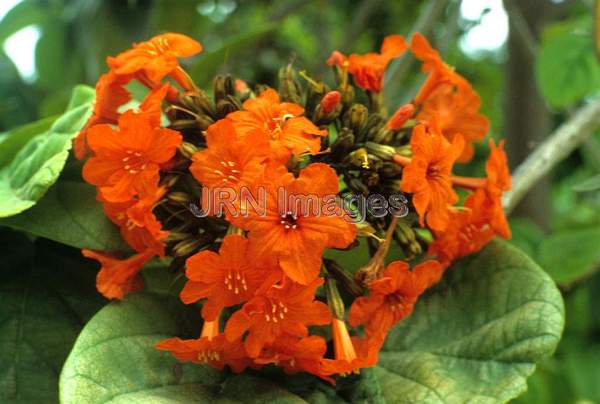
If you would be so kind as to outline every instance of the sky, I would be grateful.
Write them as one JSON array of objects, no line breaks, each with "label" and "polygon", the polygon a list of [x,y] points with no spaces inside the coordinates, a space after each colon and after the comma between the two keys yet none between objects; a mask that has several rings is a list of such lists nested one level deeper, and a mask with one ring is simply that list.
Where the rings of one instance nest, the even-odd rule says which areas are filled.
[{"label": "sky", "polygon": [[[501,0],[463,0],[460,7],[461,17],[470,22],[481,20],[480,23],[471,28],[460,40],[461,50],[470,55],[475,56],[483,51],[492,51],[497,49],[505,43],[508,35],[508,19]],[[32,82],[36,79],[35,58],[35,47],[41,35],[41,31],[39,27],[32,25],[17,32],[11,36],[1,45],[8,56],[16,66],[23,80],[27,82]],[[0,0],[0,25],[5,14],[23,0]],[[232,0],[228,0],[228,4],[235,4]]]}]

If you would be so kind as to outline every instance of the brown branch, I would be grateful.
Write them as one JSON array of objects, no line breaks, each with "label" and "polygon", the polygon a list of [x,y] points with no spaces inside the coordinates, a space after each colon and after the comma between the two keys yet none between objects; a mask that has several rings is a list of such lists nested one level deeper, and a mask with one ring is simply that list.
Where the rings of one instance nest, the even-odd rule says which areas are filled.
[{"label": "brown branch", "polygon": [[600,128],[600,101],[594,101],[582,107],[566,122],[559,127],[522,163],[516,169],[513,174],[513,188],[503,196],[503,206],[509,214],[533,186],[589,137],[595,129]]}]

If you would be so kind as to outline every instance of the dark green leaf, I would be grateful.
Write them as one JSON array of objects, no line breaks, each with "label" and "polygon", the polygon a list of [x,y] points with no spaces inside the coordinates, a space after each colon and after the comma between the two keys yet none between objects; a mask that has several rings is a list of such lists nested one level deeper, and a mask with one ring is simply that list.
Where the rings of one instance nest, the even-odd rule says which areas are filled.
[{"label": "dark green leaf", "polygon": [[494,241],[481,252],[458,262],[447,270],[443,281],[420,300],[413,314],[390,333],[376,369],[384,396],[388,403],[423,402],[434,403],[457,402],[505,402],[526,391],[526,378],[534,371],[536,362],[552,354],[560,338],[564,323],[564,310],[561,296],[554,283],[534,262],[517,249],[504,242]]},{"label": "dark green leaf", "polygon": [[600,264],[600,228],[595,227],[586,229],[571,229],[555,233],[545,238],[540,245],[538,255],[538,262],[550,275],[557,283],[562,284],[568,283],[584,275],[596,265]]},{"label": "dark green leaf", "polygon": [[0,217],[8,217],[22,212],[30,208],[45,194],[48,189],[58,178],[68,157],[72,139],[83,126],[91,113],[94,92],[91,88],[84,86],[79,86],[74,89],[73,101],[69,105],[69,109],[53,123],[50,129],[32,138],[25,144],[8,164],[0,169]]},{"label": "dark green leaf", "polygon": [[0,219],[0,224],[38,236],[44,237],[73,247],[107,251],[128,249],[121,238],[117,228],[105,215],[101,205],[96,200],[96,192],[94,187],[86,183],[73,181],[59,181],[52,187],[36,206],[16,216]]},{"label": "dark green leaf", "polygon": [[591,94],[600,88],[600,66],[594,53],[593,36],[588,29],[580,29],[558,35],[548,35],[543,42],[536,63],[536,74],[543,95],[550,104],[555,107],[565,107]]},{"label": "dark green leaf", "polygon": [[58,401],[58,376],[64,362],[76,338],[84,324],[105,302],[95,290],[95,270],[77,251],[42,240],[31,243],[21,234],[4,231],[0,233],[0,253],[3,258],[0,262],[0,375],[0,402],[21,403],[50,403]]}]

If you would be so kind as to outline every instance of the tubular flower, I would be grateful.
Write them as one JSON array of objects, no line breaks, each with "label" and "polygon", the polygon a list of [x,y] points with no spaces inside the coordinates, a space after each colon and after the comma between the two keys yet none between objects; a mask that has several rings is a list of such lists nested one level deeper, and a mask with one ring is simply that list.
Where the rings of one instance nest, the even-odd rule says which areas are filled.
[{"label": "tubular flower", "polygon": [[303,338],[299,338],[289,335],[284,334],[279,337],[271,344],[264,347],[259,357],[255,359],[255,363],[262,364],[268,364],[272,363],[282,367],[286,374],[293,374],[299,372],[306,372],[322,378],[330,382],[334,381],[322,373],[321,364],[323,357],[327,350],[326,343],[324,339],[318,336],[311,336]]},{"label": "tubular flower", "polygon": [[375,338],[370,338],[350,337],[346,324],[342,319],[333,318],[332,323],[332,336],[334,348],[334,359],[323,359],[322,364],[322,372],[325,374],[338,374],[345,376],[354,373],[358,373],[359,369],[372,367],[376,364],[378,357],[378,353],[384,340],[379,337]]},{"label": "tubular flower", "polygon": [[450,144],[434,126],[430,126],[428,131],[425,125],[420,124],[415,127],[411,137],[410,144],[414,155],[410,163],[404,168],[402,177],[401,190],[413,194],[412,201],[419,216],[421,225],[426,221],[428,226],[435,230],[444,230],[448,225],[450,219],[449,212],[449,207],[459,200],[452,187],[450,176],[453,165],[462,152],[464,141],[462,137],[457,135]]},{"label": "tubular flower", "polygon": [[399,107],[386,123],[386,128],[393,130],[397,130],[401,129],[406,122],[412,117],[415,111],[414,105],[409,103]]},{"label": "tubular flower", "polygon": [[415,102],[418,106],[423,103],[439,85],[446,84],[460,88],[470,88],[470,84],[451,67],[444,62],[437,51],[431,47],[426,38],[421,33],[415,33],[412,38],[411,46],[411,50],[415,57],[423,62],[422,69],[425,72],[429,72],[429,75],[423,84],[421,88],[415,97]]},{"label": "tubular flower", "polygon": [[322,279],[317,279],[305,286],[296,283],[285,277],[281,282],[276,283],[254,297],[230,317],[226,325],[225,332],[226,338],[230,341],[234,341],[241,337],[247,332],[244,343],[248,355],[253,358],[258,357],[265,345],[271,344],[279,337],[284,334],[299,337],[306,337],[308,333],[307,325],[325,325],[331,321],[331,314],[327,305],[315,300],[315,289],[324,283]]},{"label": "tubular flower", "polygon": [[393,261],[385,270],[382,278],[373,281],[368,285],[370,294],[366,297],[358,297],[351,306],[349,317],[350,324],[354,327],[365,324],[367,335],[374,336],[378,335],[382,337],[386,335],[389,329],[405,317],[411,314],[418,297],[428,288],[439,281],[443,271],[439,261],[427,261],[419,264],[411,271],[408,263],[403,261]]},{"label": "tubular flower", "polygon": [[270,153],[269,143],[260,130],[251,130],[244,139],[240,138],[233,123],[228,120],[220,120],[210,126],[206,132],[207,149],[198,152],[193,155],[190,171],[197,180],[204,185],[211,188],[230,187],[238,191],[241,186],[254,183],[264,172],[264,164]]},{"label": "tubular flower", "polygon": [[144,78],[138,77],[142,80],[146,79],[153,84],[151,88],[166,76],[174,72],[179,66],[178,57],[187,57],[192,56],[202,51],[202,45],[198,42],[184,35],[173,33],[167,33],[156,36],[147,41],[142,42],[138,44],[134,44],[132,49],[126,51],[114,57],[107,57],[107,63],[112,70],[117,74],[122,75],[141,74]]},{"label": "tubular flower", "polygon": [[[120,227],[121,234],[126,242],[137,252],[141,252],[151,249],[159,256],[164,256],[164,247],[163,240],[168,236],[168,232],[162,230],[162,226],[153,213],[153,209],[165,193],[165,188],[156,186],[150,183],[142,189],[141,194],[135,198],[126,202],[114,203],[103,201],[104,210],[108,218],[114,223]],[[98,199],[102,201],[101,194]]]},{"label": "tubular flower", "polygon": [[382,44],[380,53],[368,53],[363,55],[353,54],[348,57],[348,71],[353,77],[355,84],[366,90],[377,93],[382,92],[384,75],[386,68],[391,60],[398,57],[407,49],[407,45],[403,37],[399,35],[390,35],[385,38]]},{"label": "tubular flower", "polygon": [[268,269],[258,268],[252,256],[248,254],[248,240],[241,235],[227,235],[224,239],[218,254],[211,251],[201,251],[186,260],[186,275],[189,280],[181,292],[181,300],[188,305],[203,298],[209,299],[203,304],[202,315],[205,320],[213,321],[223,308],[233,306],[244,302],[250,299],[264,280],[268,273]]},{"label": "tubular flower", "polygon": [[329,66],[337,66],[342,68],[346,67],[347,69],[348,65],[348,58],[342,53],[336,50],[334,50],[329,57],[326,62]]},{"label": "tubular flower", "polygon": [[90,152],[87,142],[87,133],[88,129],[97,124],[116,124],[118,120],[119,114],[117,110],[120,106],[130,101],[131,97],[130,93],[123,87],[131,78],[127,76],[120,76],[111,71],[101,76],[96,85],[96,94],[92,114],[84,127],[74,140],[74,152],[77,159],[82,159],[88,156]]},{"label": "tubular flower", "polygon": [[119,127],[117,131],[109,125],[97,125],[91,128],[88,133],[88,144],[95,155],[86,162],[83,169],[83,177],[89,183],[98,186],[103,199],[110,202],[122,202],[130,200],[137,193],[149,182],[156,183],[160,166],[168,162],[174,155],[177,147],[181,142],[182,136],[177,132],[169,129],[151,126],[151,120],[145,115],[128,111],[119,118]]},{"label": "tubular flower", "polygon": [[278,93],[271,89],[266,89],[257,98],[246,100],[243,105],[244,110],[233,112],[227,115],[227,119],[233,123],[237,131],[243,138],[253,131],[260,130],[270,142],[272,150],[281,160],[286,161],[290,153],[295,154],[309,153],[314,154],[319,152],[321,143],[320,138],[327,135],[327,130],[322,130],[306,118],[301,116],[305,110],[297,104],[285,102],[280,102]]},{"label": "tubular flower", "polygon": [[436,121],[441,131],[448,140],[452,141],[456,135],[462,135],[466,141],[464,150],[458,160],[460,162],[467,162],[472,159],[474,152],[473,142],[482,140],[489,130],[489,122],[487,118],[478,112],[480,105],[480,99],[477,93],[470,88],[455,89],[452,85],[442,84],[432,91],[431,95],[424,101],[416,118],[421,121],[428,121],[435,118]]},{"label": "tubular flower", "polygon": [[252,365],[252,360],[247,356],[241,340],[230,342],[225,338],[224,334],[219,333],[218,319],[214,321],[205,321],[203,328],[201,337],[198,339],[183,340],[179,338],[172,338],[161,341],[156,345],[157,349],[171,352],[174,357],[183,362],[192,362],[202,364],[207,364],[217,369],[222,370],[227,364],[233,372],[240,373],[248,367]]},{"label": "tubular flower", "polygon": [[249,231],[250,253],[261,261],[276,260],[286,275],[296,282],[306,285],[314,281],[318,276],[321,265],[321,256],[326,248],[346,248],[356,237],[356,227],[343,219],[341,210],[334,204],[339,185],[337,177],[332,168],[325,164],[315,163],[304,168],[296,180],[291,173],[282,174],[275,172],[271,181],[265,184],[266,194],[265,215],[251,215],[239,218],[237,226]]},{"label": "tubular flower", "polygon": [[151,249],[134,255],[126,259],[119,259],[110,255],[96,252],[85,249],[81,252],[85,257],[94,259],[100,262],[102,266],[97,275],[96,282],[97,288],[100,293],[108,299],[121,299],[127,294],[139,290],[143,287],[143,281],[139,276],[139,272],[142,268],[155,254]]}]

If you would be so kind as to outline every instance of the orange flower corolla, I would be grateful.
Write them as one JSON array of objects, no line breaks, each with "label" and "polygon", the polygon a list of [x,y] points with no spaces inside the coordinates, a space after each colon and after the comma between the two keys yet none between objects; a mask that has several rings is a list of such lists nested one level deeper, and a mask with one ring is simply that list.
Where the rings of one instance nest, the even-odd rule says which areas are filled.
[{"label": "orange flower corolla", "polygon": [[181,292],[180,297],[184,303],[189,304],[204,298],[208,298],[202,308],[202,315],[205,320],[210,321],[214,320],[223,308],[233,306],[247,301],[253,296],[257,289],[274,268],[267,268],[257,267],[255,261],[252,256],[248,254],[248,240],[240,235],[227,235],[224,239],[218,254],[211,251],[201,251],[186,260],[186,275],[189,280]]},{"label": "orange flower corolla", "polygon": [[243,105],[244,110],[230,113],[227,117],[234,125],[238,134],[244,138],[259,129],[270,142],[273,153],[282,161],[286,161],[290,154],[301,154],[306,153],[315,154],[320,151],[321,142],[320,138],[327,135],[327,130],[321,130],[309,120],[301,116],[305,110],[297,104],[286,102],[280,102],[279,96],[275,90],[267,89],[256,98],[246,100]]},{"label": "orange flower corolla", "polygon": [[118,130],[107,124],[97,125],[89,129],[87,137],[90,149],[94,152],[94,156],[85,163],[83,170],[83,176],[86,181],[98,187],[103,199],[110,202],[124,202],[130,200],[149,183],[156,183],[160,166],[166,163],[174,156],[177,146],[181,143],[182,137],[177,131],[153,126],[151,118],[144,114],[137,114],[132,111],[127,111],[119,119],[119,126]]},{"label": "orange flower corolla", "polygon": [[[265,214],[236,218],[236,225],[249,232],[250,252],[259,261],[277,261],[286,275],[296,282],[306,285],[314,281],[318,276],[321,266],[321,258],[325,248],[346,248],[356,237],[356,227],[344,219],[338,207],[330,211],[331,203],[339,188],[338,178],[334,170],[326,164],[314,163],[301,170],[297,179],[283,168],[271,172],[270,177],[265,184],[266,196]],[[290,201],[289,206],[282,206],[281,195],[286,194],[288,203],[293,196],[299,197],[299,206]],[[310,196],[303,201],[303,196]]]},{"label": "orange flower corolla", "polygon": [[398,57],[407,49],[407,45],[403,37],[399,35],[390,35],[385,38],[382,44],[380,53],[371,52],[363,55],[355,54],[351,54],[348,59],[348,71],[353,77],[354,82],[363,89],[377,93],[381,92],[383,87],[384,74],[387,67],[391,60]]},{"label": "orange flower corolla", "polygon": [[133,45],[132,49],[123,52],[115,57],[107,57],[107,63],[114,72],[120,75],[130,75],[132,74],[143,75],[142,81],[146,79],[151,83],[155,85],[166,76],[174,72],[179,66],[178,57],[187,57],[192,56],[202,51],[202,45],[198,42],[182,34],[170,33],[166,33],[154,37],[146,41]]},{"label": "orange flower corolla", "polygon": [[322,279],[317,279],[305,286],[295,283],[288,278],[284,279],[260,292],[230,317],[226,325],[225,334],[229,341],[235,341],[241,337],[247,332],[244,343],[248,355],[254,358],[258,357],[265,345],[272,344],[276,339],[285,334],[305,338],[308,334],[307,326],[328,324],[331,320],[331,314],[327,305],[315,300],[315,290],[324,283]]},{"label": "orange flower corolla", "polygon": [[449,212],[449,207],[458,201],[458,197],[452,187],[452,183],[450,177],[454,163],[460,155],[464,146],[463,136],[456,135],[451,144],[434,125],[427,126],[419,123],[414,129],[410,141],[413,156],[409,164],[404,168],[402,176],[401,190],[413,194],[412,202],[420,218],[421,225],[426,221],[428,226],[435,230],[442,230],[447,227],[450,219]]},{"label": "orange flower corolla", "polygon": [[364,324],[367,335],[384,337],[393,325],[412,313],[413,308],[419,296],[428,288],[438,282],[443,272],[442,267],[439,262],[430,260],[417,265],[411,271],[408,263],[401,261],[394,261],[384,270],[383,277],[372,282],[368,285],[369,295],[365,297],[358,297],[351,306],[349,317],[350,324],[355,327]]},{"label": "orange flower corolla", "polygon": [[269,141],[260,130],[251,130],[243,139],[239,136],[233,123],[229,120],[224,119],[210,125],[206,133],[207,149],[198,152],[193,155],[190,171],[194,177],[205,186],[210,188],[219,187],[230,187],[238,191],[241,186],[253,184],[264,173],[264,164],[270,153]]}]

